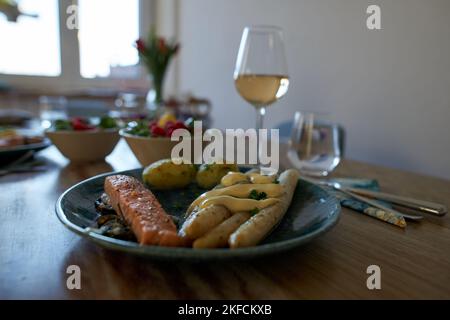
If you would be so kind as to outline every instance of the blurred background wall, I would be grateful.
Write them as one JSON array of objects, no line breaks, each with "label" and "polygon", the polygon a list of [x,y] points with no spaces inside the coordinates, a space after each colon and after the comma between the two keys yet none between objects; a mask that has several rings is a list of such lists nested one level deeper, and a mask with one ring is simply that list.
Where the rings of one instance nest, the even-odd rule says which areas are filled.
[{"label": "blurred background wall", "polygon": [[[254,127],[255,111],[239,97],[234,87],[233,70],[242,30],[248,24],[272,24],[284,27],[291,84],[288,95],[268,110],[267,121],[268,128],[291,117],[296,110],[328,110],[347,130],[347,157],[393,167],[449,178],[450,176],[450,0],[276,0],[193,0],[171,1],[164,0],[159,3],[158,21],[166,21],[162,29],[175,32],[182,44],[182,50],[169,81],[173,91],[188,92],[211,98],[214,105],[215,126],[222,128]],[[366,28],[366,9],[371,3],[381,6],[381,30],[371,31]],[[173,22],[168,25],[164,15]]]}]

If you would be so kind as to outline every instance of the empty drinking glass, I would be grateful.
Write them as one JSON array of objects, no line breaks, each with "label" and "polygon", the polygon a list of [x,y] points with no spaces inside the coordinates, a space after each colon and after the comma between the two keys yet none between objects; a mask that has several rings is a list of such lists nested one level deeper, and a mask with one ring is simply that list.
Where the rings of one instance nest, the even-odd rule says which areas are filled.
[{"label": "empty drinking glass", "polygon": [[308,112],[296,112],[294,118],[291,136],[289,143],[288,157],[294,167],[300,170],[303,174],[315,176],[326,176],[336,168],[340,161],[341,156],[340,133],[338,125],[332,123],[327,114]]},{"label": "empty drinking glass", "polygon": [[67,99],[62,96],[55,97],[41,96],[39,99],[39,114],[41,122],[41,126],[45,129],[50,128],[52,124],[55,120],[62,119],[67,119]]}]

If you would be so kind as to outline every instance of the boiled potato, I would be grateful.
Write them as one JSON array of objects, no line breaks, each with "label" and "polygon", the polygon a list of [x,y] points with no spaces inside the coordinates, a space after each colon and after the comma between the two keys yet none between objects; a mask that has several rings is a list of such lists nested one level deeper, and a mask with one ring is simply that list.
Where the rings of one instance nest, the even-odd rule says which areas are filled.
[{"label": "boiled potato", "polygon": [[194,179],[196,171],[195,166],[191,164],[180,164],[178,165],[172,162],[171,159],[164,159],[156,162],[150,165],[144,169],[143,174],[143,181],[151,187],[158,189],[173,189],[182,188],[186,186]]},{"label": "boiled potato", "polygon": [[199,186],[203,188],[209,189],[219,184],[223,176],[225,176],[228,172],[233,171],[235,172],[239,170],[236,164],[202,164],[199,169],[196,176],[196,181]]}]

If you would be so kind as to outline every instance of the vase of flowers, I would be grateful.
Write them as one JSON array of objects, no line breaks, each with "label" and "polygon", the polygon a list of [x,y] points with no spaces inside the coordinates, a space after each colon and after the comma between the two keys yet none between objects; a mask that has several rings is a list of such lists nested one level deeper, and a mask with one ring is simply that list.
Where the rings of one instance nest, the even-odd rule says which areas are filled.
[{"label": "vase of flowers", "polygon": [[166,40],[165,38],[157,36],[154,32],[150,32],[147,42],[141,39],[136,40],[136,47],[139,53],[141,60],[146,66],[152,80],[153,86],[147,95],[147,101],[151,109],[156,109],[163,105],[163,92],[165,75],[171,60],[177,53],[179,49],[179,44],[175,42]]}]

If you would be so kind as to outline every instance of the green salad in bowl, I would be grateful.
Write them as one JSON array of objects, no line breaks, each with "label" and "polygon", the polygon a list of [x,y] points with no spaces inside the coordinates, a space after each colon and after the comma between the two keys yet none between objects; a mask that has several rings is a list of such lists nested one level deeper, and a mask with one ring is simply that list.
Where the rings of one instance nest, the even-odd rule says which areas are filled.
[{"label": "green salad in bowl", "polygon": [[177,119],[173,113],[167,112],[157,119],[134,121],[129,122],[126,128],[120,130],[120,135],[124,138],[138,160],[144,166],[159,160],[169,158],[171,157],[171,152],[175,145],[179,143],[178,141],[172,141],[171,138],[174,131],[178,129],[184,129],[193,133],[194,125],[194,121],[192,117],[184,121]]},{"label": "green salad in bowl", "polygon": [[97,123],[91,119],[80,117],[76,117],[69,119],[59,119],[54,122],[50,130],[59,131],[84,131],[100,129],[100,130],[111,129],[119,129],[119,125],[117,120],[111,117],[102,117]]},{"label": "green salad in bowl", "polygon": [[102,161],[112,152],[120,138],[119,132],[120,126],[116,119],[109,117],[104,117],[96,121],[87,118],[75,117],[67,120],[63,119],[55,121],[50,129],[46,131],[46,135],[64,156],[73,162],[87,162]]}]

